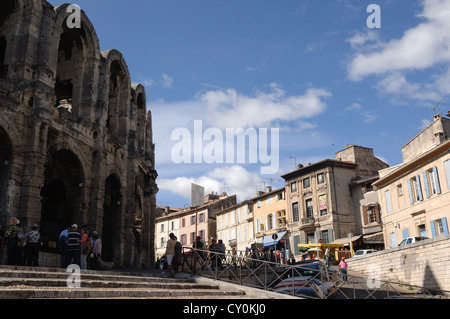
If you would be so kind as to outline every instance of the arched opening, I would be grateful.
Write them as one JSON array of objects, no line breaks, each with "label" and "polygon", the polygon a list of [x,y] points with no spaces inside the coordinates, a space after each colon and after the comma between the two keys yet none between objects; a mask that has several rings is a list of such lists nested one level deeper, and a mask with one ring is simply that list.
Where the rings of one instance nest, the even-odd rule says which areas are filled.
[{"label": "arched opening", "polygon": [[55,87],[56,103],[55,107],[60,108],[65,108],[68,112],[72,113],[73,109],[77,108],[81,101],[82,79],[85,66],[85,60],[88,50],[89,42],[86,33],[84,24],[82,23],[81,28],[68,28],[66,21],[62,24],[63,30],[60,37],[58,51],[58,58]]},{"label": "arched opening", "polygon": [[8,197],[8,183],[11,177],[12,151],[12,142],[7,133],[0,125],[0,214],[1,218],[0,221],[4,226],[6,223],[8,218],[7,213],[9,205],[10,205]]},{"label": "arched opening", "polygon": [[0,3],[0,79],[3,79],[7,77],[8,69],[8,64],[6,50],[7,52],[7,36],[11,31],[7,29],[14,23],[11,21],[7,23],[7,21],[10,17],[17,9],[18,5],[16,0],[2,0]]},{"label": "arched opening", "polygon": [[143,93],[139,93],[137,99],[137,105],[138,109],[142,109],[145,108],[145,102],[144,95]]},{"label": "arched opening", "polygon": [[108,262],[113,262],[118,256],[118,251],[120,240],[120,214],[122,205],[121,184],[117,176],[113,174],[106,179],[105,186],[105,196],[103,212],[102,247],[102,260]]},{"label": "arched opening", "polygon": [[67,150],[60,150],[51,155],[46,165],[44,186],[41,191],[42,199],[41,224],[40,229],[42,238],[47,249],[52,250],[53,247],[46,245],[50,242],[56,242],[61,231],[69,225],[73,223],[81,224],[82,193],[84,178],[84,174],[79,160],[75,154]]},{"label": "arched opening", "polygon": [[113,135],[118,135],[119,120],[119,116],[125,114],[120,114],[121,108],[126,101],[128,99],[128,95],[124,89],[125,85],[126,73],[121,64],[118,60],[114,60],[111,64],[109,72],[109,85],[108,108],[108,116],[106,124],[109,133]]}]

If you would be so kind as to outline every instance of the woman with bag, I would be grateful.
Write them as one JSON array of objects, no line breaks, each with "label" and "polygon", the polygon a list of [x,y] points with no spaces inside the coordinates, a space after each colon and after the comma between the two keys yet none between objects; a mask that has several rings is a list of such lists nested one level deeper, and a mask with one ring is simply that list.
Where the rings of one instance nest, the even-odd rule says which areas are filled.
[{"label": "woman with bag", "polygon": [[20,252],[18,243],[19,243],[18,235],[20,231],[19,225],[19,220],[15,217],[11,217],[9,223],[9,227],[5,234],[5,238],[7,239],[7,265],[20,265]]}]

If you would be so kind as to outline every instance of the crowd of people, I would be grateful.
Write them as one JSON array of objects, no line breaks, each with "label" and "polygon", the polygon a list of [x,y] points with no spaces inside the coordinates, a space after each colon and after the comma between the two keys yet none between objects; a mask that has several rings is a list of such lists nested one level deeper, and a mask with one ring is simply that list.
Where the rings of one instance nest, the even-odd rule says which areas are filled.
[{"label": "crowd of people", "polygon": [[[192,246],[196,251],[195,255],[199,258],[202,269],[208,267],[213,270],[217,268],[221,269],[225,264],[237,267],[237,257],[238,252],[234,249],[227,252],[226,247],[221,239],[217,240],[213,239],[209,248],[198,235]],[[169,278],[175,275],[174,274],[183,263],[182,256],[182,245],[177,241],[177,237],[171,233],[167,242],[164,259],[158,259],[156,265],[162,269],[167,269]],[[261,261],[268,261],[281,264],[286,263],[284,248],[277,249],[273,248],[265,249],[248,249],[243,253],[246,261],[246,265],[252,268],[257,267]]]},{"label": "crowd of people", "polygon": [[[61,254],[60,267],[65,268],[72,264],[76,264],[82,269],[92,269],[96,270],[100,269],[102,242],[99,235],[95,230],[89,235],[87,226],[82,226],[79,230],[77,224],[72,224],[62,231],[59,235],[57,245],[57,251]],[[7,265],[19,265],[37,267],[39,266],[39,252],[42,244],[42,240],[38,224],[31,225],[31,231],[25,232],[18,218],[12,217],[9,221],[9,226],[5,232],[0,225],[0,234],[2,243],[7,249]]]},{"label": "crowd of people", "polygon": [[7,265],[24,265],[37,267],[38,265],[39,250],[40,244],[40,235],[37,224],[33,224],[30,231],[25,233],[19,219],[13,216],[9,221],[9,226],[5,232],[0,225],[1,244],[7,247]]},{"label": "crowd of people", "polygon": [[94,230],[89,236],[88,230],[86,225],[81,227],[79,231],[77,224],[72,224],[62,231],[59,236],[57,247],[61,254],[61,258],[60,265],[62,269],[72,264],[76,264],[82,269],[88,269],[99,270],[101,257],[102,243],[101,239],[98,233]]}]

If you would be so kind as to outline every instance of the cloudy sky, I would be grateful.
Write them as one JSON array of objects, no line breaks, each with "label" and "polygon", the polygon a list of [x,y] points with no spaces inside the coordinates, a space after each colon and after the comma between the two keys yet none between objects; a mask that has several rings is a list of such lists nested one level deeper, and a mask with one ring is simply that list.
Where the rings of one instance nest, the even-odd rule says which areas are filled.
[{"label": "cloudy sky", "polygon": [[[239,200],[245,200],[268,185],[279,187],[283,185],[281,175],[294,169],[296,164],[308,164],[330,157],[350,143],[373,148],[375,155],[393,166],[402,161],[400,148],[429,123],[438,110],[433,110],[441,100],[440,112],[447,115],[450,104],[450,0],[319,0],[232,0],[222,1],[200,0],[77,0],[77,4],[84,10],[96,29],[102,50],[117,49],[123,53],[134,83],[142,83],[147,89],[148,109],[152,111],[159,188],[158,205],[180,207],[190,204],[190,186],[192,182],[202,185],[210,192],[237,194]],[[227,152],[234,144],[226,140],[227,129],[239,129],[256,132],[257,143],[248,143],[246,160],[227,160]],[[373,12],[367,12],[368,4],[379,4],[381,28],[368,28],[367,20]],[[279,160],[274,174],[262,174],[261,167],[267,166],[268,155]],[[177,158],[190,156],[191,162],[177,162]],[[63,1],[49,0],[54,6],[61,5]],[[278,137],[277,145],[273,144],[272,137]],[[191,134],[189,141],[182,132]]]}]

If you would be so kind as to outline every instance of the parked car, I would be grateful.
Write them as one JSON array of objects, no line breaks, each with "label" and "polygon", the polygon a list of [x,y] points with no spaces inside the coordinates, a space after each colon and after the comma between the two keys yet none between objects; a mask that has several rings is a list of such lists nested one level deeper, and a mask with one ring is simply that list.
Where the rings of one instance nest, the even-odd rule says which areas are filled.
[{"label": "parked car", "polygon": [[409,237],[405,239],[400,242],[399,246],[401,246],[413,243],[424,240],[429,239],[426,237]]},{"label": "parked car", "polygon": [[337,291],[338,272],[331,268],[326,266],[327,265],[320,261],[313,261],[315,262],[303,263],[296,263],[293,270],[290,268],[281,274],[281,278],[277,278],[270,286],[271,290],[280,293],[306,297],[321,298],[328,298]]},{"label": "parked car", "polygon": [[356,251],[353,257],[356,258],[354,257],[359,257],[364,256],[371,253],[377,252],[377,250],[371,249],[362,249],[364,250],[360,250]]}]

